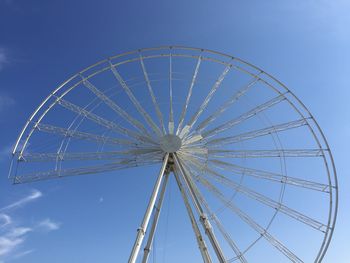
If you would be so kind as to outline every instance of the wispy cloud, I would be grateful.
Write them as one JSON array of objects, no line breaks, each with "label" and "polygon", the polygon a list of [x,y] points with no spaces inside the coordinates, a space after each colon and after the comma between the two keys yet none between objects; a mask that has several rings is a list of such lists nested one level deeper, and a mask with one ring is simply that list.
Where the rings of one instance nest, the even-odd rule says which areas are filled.
[{"label": "wispy cloud", "polygon": [[38,190],[33,190],[29,195],[23,198],[8,205],[0,209],[0,212],[14,209],[18,208],[41,197],[42,197],[42,193]]},{"label": "wispy cloud", "polygon": [[[35,250],[31,249],[23,250],[25,241],[30,237],[31,233],[38,232],[49,232],[60,229],[61,224],[51,219],[47,218],[36,223],[32,223],[28,225],[18,224],[17,221],[12,218],[11,213],[14,209],[20,208],[42,197],[44,195],[38,190],[34,190],[26,196],[16,201],[15,201],[4,207],[0,208],[0,263],[4,263],[9,261],[23,257],[33,252]],[[19,221],[23,222],[23,219]]]},{"label": "wispy cloud", "polygon": [[42,230],[47,232],[57,230],[60,228],[61,224],[61,223],[56,222],[48,218],[40,222],[39,223],[37,227]]},{"label": "wispy cloud", "polygon": [[28,203],[33,201],[41,197],[42,193],[38,190],[33,190],[30,194],[0,209],[0,258],[7,256],[17,249],[18,245],[19,246],[25,241],[27,234],[33,231],[32,227],[17,226],[13,221],[11,217],[8,213],[15,209],[23,206]]},{"label": "wispy cloud", "polygon": [[[16,227],[12,225],[12,219],[8,220],[11,222],[8,226],[7,224],[6,227],[2,232],[3,232],[1,236],[0,237],[0,257],[2,257],[9,254],[13,251],[21,244],[25,241],[26,235],[28,233],[32,231],[32,229],[28,227]],[[6,215],[4,215],[8,218],[10,218],[10,216]]]},{"label": "wispy cloud", "polygon": [[29,254],[30,254],[36,250],[30,249],[32,250],[26,250],[22,252],[20,252],[14,255],[13,258],[14,259],[18,259],[23,257]]},{"label": "wispy cloud", "polygon": [[0,214],[0,228],[2,228],[12,223],[12,221],[11,217],[5,214]]}]

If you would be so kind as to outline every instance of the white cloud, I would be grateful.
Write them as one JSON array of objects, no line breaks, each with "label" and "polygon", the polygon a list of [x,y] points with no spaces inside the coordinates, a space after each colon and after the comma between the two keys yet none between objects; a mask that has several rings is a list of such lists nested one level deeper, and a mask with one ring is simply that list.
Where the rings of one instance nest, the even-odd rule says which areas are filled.
[{"label": "white cloud", "polygon": [[32,231],[32,229],[27,227],[11,227],[0,236],[0,256],[4,256],[7,255],[13,251],[21,244],[24,242],[26,234]]},{"label": "white cloud", "polygon": [[41,197],[42,195],[42,193],[38,190],[34,190],[27,196],[0,209],[0,212],[14,209],[18,208]]},{"label": "white cloud", "polygon": [[0,262],[4,261],[7,257],[17,250],[20,245],[24,242],[28,234],[34,230],[30,227],[18,226],[14,223],[10,215],[6,213],[3,213],[4,211],[9,212],[16,208],[21,207],[26,204],[42,196],[41,192],[37,190],[33,190],[29,195],[4,207],[0,209],[0,225]]},{"label": "white cloud", "polygon": [[24,240],[23,238],[15,238],[7,237],[6,235],[4,236],[0,236],[0,256],[3,256],[8,254],[14,250],[18,246],[25,241]]},{"label": "white cloud", "polygon": [[48,218],[44,220],[40,222],[39,221],[38,228],[39,228],[45,231],[51,231],[58,230],[60,228],[61,224],[57,222],[51,220],[51,219]]},{"label": "white cloud", "polygon": [[32,229],[28,227],[16,227],[14,228],[10,231],[8,232],[7,236],[13,238],[17,238],[23,236],[28,233],[32,231]]},{"label": "white cloud", "polygon": [[[32,253],[33,252],[35,251],[32,249],[30,250],[28,250],[21,252],[18,253],[13,256],[13,259],[18,259],[23,257],[27,255]],[[0,262],[1,263],[1,260]]]},{"label": "white cloud", "polygon": [[34,232],[39,232],[43,231],[48,232],[59,229],[61,224],[47,218],[31,226],[20,225],[12,218],[10,214],[14,209],[23,207],[29,203],[42,197],[42,193],[38,190],[33,190],[30,194],[0,209],[0,263],[11,261],[25,256],[33,252],[33,249],[29,249],[23,250],[25,242]]},{"label": "white cloud", "polygon": [[12,223],[12,221],[11,217],[6,214],[0,214],[0,228],[2,228]]}]

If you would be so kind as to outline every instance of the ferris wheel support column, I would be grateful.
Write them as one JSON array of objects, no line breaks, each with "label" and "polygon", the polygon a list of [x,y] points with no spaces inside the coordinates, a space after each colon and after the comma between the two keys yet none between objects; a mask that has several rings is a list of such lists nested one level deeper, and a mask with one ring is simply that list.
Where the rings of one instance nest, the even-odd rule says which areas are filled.
[{"label": "ferris wheel support column", "polygon": [[163,204],[164,196],[167,184],[169,177],[169,171],[165,171],[165,178],[163,183],[162,186],[159,198],[156,205],[154,207],[155,212],[151,228],[146,245],[144,249],[144,253],[142,261],[142,263],[147,263],[149,255],[153,241],[155,232],[158,222],[162,205]]},{"label": "ferris wheel support column", "polygon": [[131,253],[129,258],[128,263],[135,263],[136,260],[144,237],[146,232],[149,221],[157,198],[165,171],[168,162],[169,156],[168,152],[164,158],[161,170],[160,171],[156,182],[147,208],[143,219],[141,225],[138,229],[137,232],[137,236]]},{"label": "ferris wheel support column", "polygon": [[174,175],[183,199],[186,207],[186,209],[190,218],[191,224],[194,231],[199,248],[203,259],[204,263],[212,263],[212,261],[204,239],[197,224],[196,220],[191,207],[188,200],[185,190],[182,185],[181,181],[177,172],[177,170],[174,170]]},{"label": "ferris wheel support column", "polygon": [[197,196],[195,187],[193,184],[191,179],[180,162],[179,162],[178,158],[175,153],[174,156],[174,160],[176,165],[179,169],[180,173],[181,174],[188,189],[191,197],[198,213],[200,216],[200,222],[201,222],[206,234],[207,235],[220,263],[225,263],[226,261],[221,248],[215,236],[211,225],[205,213]]}]

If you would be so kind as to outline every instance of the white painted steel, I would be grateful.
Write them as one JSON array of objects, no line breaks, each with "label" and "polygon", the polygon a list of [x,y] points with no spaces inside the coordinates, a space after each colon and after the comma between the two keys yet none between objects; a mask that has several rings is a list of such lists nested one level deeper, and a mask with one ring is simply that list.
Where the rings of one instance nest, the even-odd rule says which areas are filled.
[{"label": "white painted steel", "polygon": [[[335,167],[329,146],[317,122],[301,101],[281,83],[262,70],[237,58],[214,51],[189,47],[171,46],[137,50],[114,56],[90,66],[69,79],[51,93],[31,115],[20,133],[13,150],[13,164],[9,170],[15,184],[69,176],[109,172],[140,166],[162,164],[151,197],[129,258],[129,262],[136,261],[152,212],[154,216],[144,255],[143,262],[147,262],[155,233],[166,188],[168,175],[160,191],[165,171],[170,176],[174,175],[187,211],[203,261],[207,263],[212,263],[211,250],[220,262],[248,262],[246,254],[253,249],[260,239],[264,239],[290,262],[304,262],[300,256],[269,231],[279,213],[320,234],[320,247],[314,256],[314,262],[321,262],[328,248],[335,226],[338,202],[338,186]],[[316,192],[322,196],[317,205],[326,207],[326,214],[319,219],[284,203],[285,190],[290,188],[312,194]],[[212,196],[258,235],[248,246],[242,247],[239,236],[232,235],[228,226],[222,223],[220,209],[211,209]],[[235,203],[235,195],[243,197],[274,211],[266,226],[261,224]],[[259,182],[280,188],[279,195],[276,200],[258,190]],[[293,162],[304,162],[297,167],[308,172],[307,176],[301,173],[288,174],[288,163]],[[113,85],[106,87],[104,82],[97,84],[97,77],[109,74],[114,81]],[[308,161],[321,163],[311,180],[307,177],[313,169],[304,166]],[[140,75],[128,76],[122,68],[133,64]],[[256,167],[252,164],[258,161],[276,164],[276,159],[280,167]],[[206,236],[202,235],[192,210],[192,205],[198,214]],[[217,66],[219,76],[210,76],[212,71],[205,68],[208,64]],[[248,187],[243,184],[245,177],[258,183]],[[232,199],[223,192],[224,187],[234,193]],[[165,60],[164,65],[155,67],[153,63]],[[241,108],[248,104],[238,115],[233,107]],[[299,142],[299,146],[289,147],[292,142]],[[304,138],[309,137],[312,143],[304,143]],[[275,115],[279,115],[273,122],[268,118]],[[232,252],[233,256],[225,258],[226,252]],[[254,96],[251,106],[246,100]],[[217,105],[213,105],[215,99],[221,99]],[[244,76],[236,87],[235,81]],[[93,97],[87,102],[83,105],[86,97]],[[292,137],[295,132],[303,135]],[[185,63],[177,67],[177,61]],[[36,136],[48,139],[37,140]],[[278,109],[284,106],[288,111]],[[263,141],[268,147],[261,147]],[[149,100],[151,108],[145,104]],[[212,249],[208,249],[206,240]],[[222,90],[227,93],[219,95]]]},{"label": "white painted steel", "polygon": [[153,219],[149,235],[144,250],[143,258],[142,259],[142,263],[147,263],[150,253],[154,238],[155,232],[157,227],[160,214],[162,207],[165,192],[168,180],[169,180],[169,172],[165,172],[165,177],[157,203],[154,207],[154,212]]},{"label": "white painted steel", "polygon": [[175,167],[174,174],[175,178],[183,199],[192,226],[198,245],[198,247],[201,253],[202,258],[204,263],[211,263],[212,261],[205,241],[201,233],[196,220],[190,204],[185,190],[182,183],[181,182],[180,176],[179,176],[176,168]]},{"label": "white painted steel", "polygon": [[162,183],[166,167],[167,167],[169,156],[168,152],[164,158],[163,163],[156,182],[145,213],[144,217],[140,226],[137,231],[137,236],[132,250],[128,261],[129,263],[133,263],[136,262],[142,243],[144,237],[147,230],[148,224],[158,195],[161,184]]}]

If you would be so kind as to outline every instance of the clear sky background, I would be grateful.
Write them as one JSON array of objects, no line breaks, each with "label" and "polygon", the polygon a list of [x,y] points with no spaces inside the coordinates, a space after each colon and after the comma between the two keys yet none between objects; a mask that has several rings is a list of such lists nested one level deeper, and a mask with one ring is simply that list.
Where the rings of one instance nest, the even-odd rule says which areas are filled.
[{"label": "clear sky background", "polygon": [[[79,0],[73,1],[51,0],[0,0],[0,211],[0,262],[24,262],[28,263],[53,262],[116,262],[118,251],[128,251],[134,237],[125,236],[125,242],[120,243],[113,237],[133,232],[139,221],[136,212],[128,210],[128,203],[134,200],[121,200],[120,195],[136,197],[142,190],[142,180],[131,189],[126,189],[125,184],[113,185],[92,176],[73,178],[67,180],[14,186],[7,180],[11,147],[28,117],[37,106],[56,86],[81,69],[103,58],[126,51],[139,48],[166,45],[186,45],[216,50],[236,56],[257,65],[283,82],[307,105],[323,129],[333,152],[338,173],[340,200],[338,219],[334,236],[324,262],[348,262],[350,258],[350,214],[349,167],[350,97],[349,81],[350,71],[350,2],[346,0],[242,1],[190,1],[186,0],[172,1],[103,1]],[[132,218],[127,226],[119,225],[119,217]],[[6,231],[1,227],[7,223]]]}]

